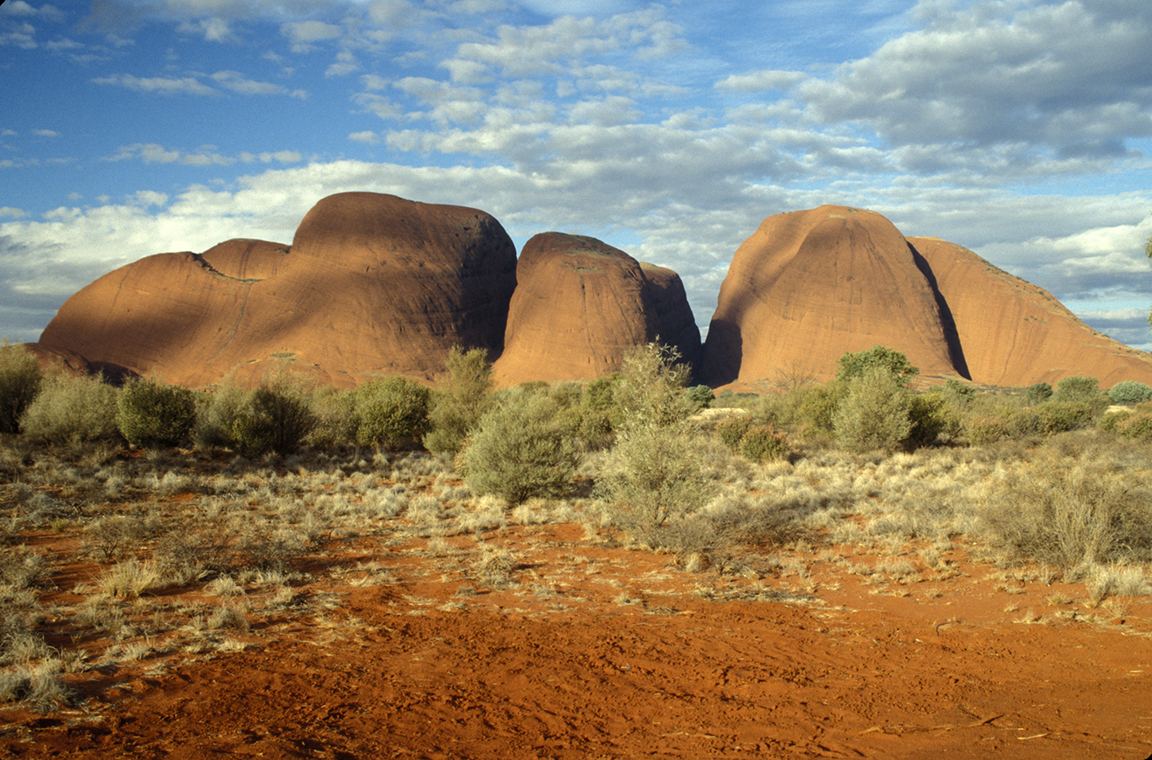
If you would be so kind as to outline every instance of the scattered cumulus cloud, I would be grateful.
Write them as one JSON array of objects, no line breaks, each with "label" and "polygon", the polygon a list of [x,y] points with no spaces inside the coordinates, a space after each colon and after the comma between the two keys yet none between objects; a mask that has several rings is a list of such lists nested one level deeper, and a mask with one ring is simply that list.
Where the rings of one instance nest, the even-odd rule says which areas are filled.
[{"label": "scattered cumulus cloud", "polygon": [[134,91],[167,95],[175,95],[182,94],[203,96],[208,95],[218,95],[218,91],[204,84],[193,77],[168,78],[164,77],[138,77],[128,74],[119,74],[110,76],[96,78],[92,80],[95,84],[120,86]]}]

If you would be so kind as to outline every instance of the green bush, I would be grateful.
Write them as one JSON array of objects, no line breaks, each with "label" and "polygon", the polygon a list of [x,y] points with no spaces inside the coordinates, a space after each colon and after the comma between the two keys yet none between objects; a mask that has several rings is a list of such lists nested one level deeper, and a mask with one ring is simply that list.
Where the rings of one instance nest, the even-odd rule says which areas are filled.
[{"label": "green bush", "polygon": [[270,453],[285,455],[294,453],[302,444],[315,425],[316,419],[310,408],[308,395],[303,387],[285,376],[264,382],[251,393],[239,415],[234,419],[231,434],[233,447],[244,456],[250,458]]},{"label": "green bush", "polygon": [[682,426],[663,426],[648,424],[621,431],[597,484],[614,524],[644,540],[650,539],[661,526],[695,512],[702,508],[713,496],[715,488],[701,464],[705,457],[700,438],[687,432]]},{"label": "green bush", "polygon": [[818,432],[830,434],[834,432],[834,420],[836,412],[847,393],[848,386],[846,382],[834,381],[827,384],[813,388],[804,393],[799,406],[799,415],[803,424]]},{"label": "green bush", "polygon": [[429,417],[430,431],[424,436],[424,445],[433,453],[456,454],[462,449],[468,436],[472,433],[490,404],[491,376],[492,368],[483,349],[473,349],[466,352],[458,347],[452,347],[446,362],[447,377],[433,394]]},{"label": "green bush", "polygon": [[1110,433],[1119,434],[1121,424],[1133,416],[1133,412],[1125,410],[1121,411],[1109,412],[1102,416],[1098,424],[1099,428],[1104,431]]},{"label": "green bush", "polygon": [[517,393],[509,396],[482,417],[477,429],[460,455],[459,460],[466,484],[474,493],[498,495],[514,505],[534,497],[558,496],[570,489],[580,457],[559,413],[557,402],[542,393]]},{"label": "green bush", "polygon": [[5,341],[0,346],[0,433],[19,433],[21,416],[39,393],[43,380],[43,374],[32,353],[22,346],[12,345]]},{"label": "green bush", "polygon": [[196,395],[187,388],[167,385],[150,380],[139,380],[126,385],[121,391],[118,398],[116,423],[121,434],[132,446],[175,446],[181,444],[189,437],[196,420]]},{"label": "green bush", "polygon": [[1059,396],[1048,402],[1033,408],[1039,412],[1039,432],[1048,435],[1092,427],[1106,407],[1106,397],[1098,393],[1097,396],[1075,401],[1062,401],[1056,400]]},{"label": "green bush", "polygon": [[1152,441],[1152,409],[1145,405],[1130,413],[1120,413],[1125,416],[1117,422],[1116,432],[1126,438],[1144,441]]},{"label": "green bush", "polygon": [[1063,379],[1058,383],[1056,390],[1052,397],[1052,401],[1063,402],[1071,402],[1086,401],[1098,398],[1101,394],[1097,378],[1078,376],[1071,376]]},{"label": "green bush", "polygon": [[1048,400],[1053,396],[1053,389],[1051,385],[1045,382],[1039,382],[1027,388],[1025,395],[1027,401],[1031,404],[1038,404]]},{"label": "green bush", "polygon": [[868,350],[856,353],[846,353],[838,359],[839,368],[837,380],[845,381],[861,377],[874,367],[881,367],[903,384],[909,379],[919,374],[919,369],[911,364],[904,353],[882,346],[876,346]]},{"label": "green bush", "polygon": [[686,393],[688,397],[693,403],[697,410],[709,408],[715,398],[715,394],[709,386],[705,385],[697,385],[686,388]]},{"label": "green bush", "polygon": [[850,451],[863,452],[877,450],[893,451],[911,432],[912,424],[910,417],[911,398],[901,379],[885,366],[877,365],[864,370],[864,374],[849,381],[847,394],[834,415],[833,424],[836,439],[839,444]]},{"label": "green bush", "polygon": [[1123,381],[1114,385],[1107,393],[1112,404],[1131,406],[1152,400],[1152,386],[1135,381]]},{"label": "green bush", "polygon": [[359,387],[355,394],[356,441],[360,446],[376,446],[393,450],[420,442],[428,430],[428,417],[432,394],[428,388],[407,377],[394,376],[378,380],[374,380]]},{"label": "green bush", "polygon": [[356,399],[356,392],[352,390],[340,390],[330,386],[319,388],[313,395],[310,403],[315,419],[315,424],[307,439],[308,446],[317,450],[330,450],[354,444],[357,438]]},{"label": "green bush", "polygon": [[100,439],[111,439],[117,437],[117,389],[107,384],[98,376],[75,376],[62,372],[46,378],[38,395],[27,407],[21,420],[21,429],[30,439],[59,444],[71,444]]},{"label": "green bush", "polygon": [[782,432],[769,425],[752,425],[747,430],[740,442],[739,452],[749,460],[759,463],[771,459],[780,459],[786,456],[789,450],[789,444],[787,436]]},{"label": "green bush", "polygon": [[955,433],[959,431],[960,425],[957,414],[946,396],[941,393],[910,394],[908,412],[911,425],[909,432],[901,442],[906,449],[913,450],[932,445],[944,433]]},{"label": "green bush", "polygon": [[719,439],[725,446],[734,452],[739,451],[742,441],[752,425],[752,420],[750,416],[741,414],[722,421],[716,428],[716,432]]},{"label": "green bush", "polygon": [[214,392],[201,394],[197,400],[197,414],[192,436],[197,447],[202,449],[235,448],[236,444],[234,434],[239,419],[244,414],[249,402],[250,393],[237,385],[229,383],[221,387]]}]

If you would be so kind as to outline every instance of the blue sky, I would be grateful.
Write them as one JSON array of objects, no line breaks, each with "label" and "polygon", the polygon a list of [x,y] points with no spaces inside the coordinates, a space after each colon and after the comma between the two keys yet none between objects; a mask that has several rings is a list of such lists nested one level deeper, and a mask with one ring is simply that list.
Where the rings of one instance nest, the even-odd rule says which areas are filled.
[{"label": "blue sky", "polygon": [[698,324],[705,329],[734,249],[769,215],[835,202],[885,214],[907,235],[937,236],[969,248],[1001,267],[1049,290],[1090,325],[1130,345],[1151,349],[1152,271],[1142,249],[1152,230],[1152,9],[1146,0],[1015,1],[804,0],[766,3],[603,0],[96,0],[89,2],[6,0],[0,10],[0,336],[33,341],[68,296],[103,273],[152,253],[204,249],[229,238],[251,237],[289,243],[299,219],[323,196],[349,190],[388,192],[418,201],[471,205],[496,215],[519,246],[537,232],[553,230],[590,235],[682,274]]}]

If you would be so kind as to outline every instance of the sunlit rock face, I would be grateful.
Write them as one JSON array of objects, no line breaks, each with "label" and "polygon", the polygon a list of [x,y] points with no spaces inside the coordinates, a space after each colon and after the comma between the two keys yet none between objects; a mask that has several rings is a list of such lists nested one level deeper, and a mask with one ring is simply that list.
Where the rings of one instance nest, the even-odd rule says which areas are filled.
[{"label": "sunlit rock face", "polygon": [[1152,384],[1152,362],[1148,354],[1128,347],[1088,327],[1046,291],[1001,270],[965,248],[934,238],[913,237],[908,240],[928,263],[962,337],[964,352],[973,381],[989,384],[1021,387],[1044,381],[1054,385],[1062,378],[1078,375],[1096,377],[1104,390],[1125,379]]},{"label": "sunlit rock face", "polygon": [[932,238],[905,238],[884,216],[838,205],[770,216],[737,251],[721,289],[701,359],[707,380],[714,386],[736,383],[756,390],[806,377],[822,380],[835,376],[839,356],[881,345],[903,351],[924,376],[963,378],[990,385],[1025,386],[1041,381],[1053,383],[1073,374],[1097,377],[1104,389],[1125,378],[1152,383],[1152,361],[1148,354],[1131,349],[1090,329],[1045,291],[999,270],[964,248]]},{"label": "sunlit rock face", "polygon": [[770,216],[738,249],[722,285],[704,349],[703,365],[708,379],[714,386],[734,382],[774,382],[796,374],[825,379],[835,374],[837,359],[844,354],[882,345],[900,349],[926,374],[966,375],[962,353],[947,314],[923,269],[923,262],[890,221],[875,213],[838,206],[825,206],[815,209]]},{"label": "sunlit rock face", "polygon": [[347,387],[381,374],[402,374],[428,380],[443,370],[445,357],[453,345],[485,348],[493,358],[501,352],[509,302],[515,286],[516,254],[511,239],[494,217],[474,209],[420,203],[373,193],[344,193],[322,199],[300,223],[291,247],[262,241],[236,240],[220,244],[202,254],[174,253],[154,255],[105,275],[70,298],[40,337],[45,348],[73,351],[95,364],[117,365],[139,374],[156,374],[173,383],[197,387],[215,383],[230,375],[249,385],[270,369],[285,366],[322,382]]},{"label": "sunlit rock face", "polygon": [[687,361],[696,360],[701,343],[680,277],[670,270],[641,263],[622,251],[590,237],[550,232],[534,236],[524,247],[517,266],[517,288],[512,299],[505,337],[505,351],[495,366],[495,380],[502,386],[533,380],[571,380],[593,378],[617,372],[627,351],[657,339],[676,347]]}]

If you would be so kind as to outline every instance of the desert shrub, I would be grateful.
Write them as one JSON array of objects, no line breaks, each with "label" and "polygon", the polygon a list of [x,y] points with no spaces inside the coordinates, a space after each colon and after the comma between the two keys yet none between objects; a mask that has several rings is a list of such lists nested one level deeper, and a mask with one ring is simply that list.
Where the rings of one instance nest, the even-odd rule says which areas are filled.
[{"label": "desert shrub", "polygon": [[625,359],[621,377],[616,383],[614,397],[623,414],[616,439],[597,484],[615,524],[645,540],[663,525],[699,510],[714,493],[714,486],[704,466],[706,445],[688,420],[694,406],[683,390],[689,374],[686,366],[677,363],[678,355],[675,350],[654,343],[633,350]]},{"label": "desert shrub", "polygon": [[122,389],[118,397],[116,422],[121,435],[134,446],[174,446],[183,442],[190,434],[196,420],[196,398],[193,392],[183,387],[167,385],[150,380],[139,380],[129,384]]},{"label": "desert shrub", "polygon": [[715,398],[715,394],[709,386],[705,385],[697,385],[686,388],[686,394],[693,403],[697,410],[709,408]]},{"label": "desert shrub", "polygon": [[1117,422],[1116,431],[1125,438],[1146,441],[1152,441],[1152,405],[1145,404],[1137,408],[1135,412],[1127,413],[1120,413],[1124,416]]},{"label": "desert shrub", "polygon": [[1123,381],[1114,385],[1107,393],[1112,404],[1131,406],[1152,400],[1152,386],[1135,381]]},{"label": "desert shrub", "polygon": [[45,378],[40,392],[26,409],[21,421],[21,429],[30,439],[59,444],[74,444],[87,441],[117,437],[117,389],[107,384],[98,376],[74,376],[62,372]]},{"label": "desert shrub", "polygon": [[1009,426],[1008,415],[991,411],[967,416],[964,422],[964,432],[970,444],[977,446],[982,446],[994,443],[1008,437],[1009,433]]},{"label": "desert shrub", "polygon": [[1051,400],[1059,402],[1086,401],[1094,399],[1101,395],[1097,378],[1078,376],[1071,376],[1060,380]]},{"label": "desert shrub", "polygon": [[14,434],[19,432],[21,417],[40,391],[43,375],[33,355],[22,346],[12,345],[5,340],[0,346],[0,433]]},{"label": "desert shrub", "polygon": [[673,347],[651,343],[634,349],[624,357],[620,378],[614,383],[613,398],[621,413],[620,427],[666,426],[679,424],[698,409],[686,391],[686,385],[690,375],[690,366],[680,363],[680,353]]},{"label": "desert shrub", "polygon": [[357,422],[355,410],[355,391],[341,390],[327,386],[317,390],[313,395],[311,401],[311,408],[315,418],[315,424],[307,439],[308,447],[318,450],[330,450],[355,443],[357,435]]},{"label": "desert shrub", "polygon": [[1120,427],[1122,423],[1133,416],[1133,412],[1125,410],[1109,412],[1102,416],[1097,426],[1103,431],[1116,434],[1120,433]]},{"label": "desert shrub", "polygon": [[406,377],[394,376],[372,381],[359,387],[355,394],[356,441],[360,446],[376,446],[392,450],[419,443],[427,431],[431,393],[430,389]]},{"label": "desert shrub", "polygon": [[880,366],[902,383],[919,374],[919,369],[911,364],[904,353],[881,346],[876,346],[867,350],[855,353],[846,353],[838,359],[838,380],[847,381],[862,377],[872,368]]},{"label": "desert shrub", "polygon": [[530,498],[561,495],[570,488],[579,460],[579,455],[562,419],[558,417],[558,404],[543,393],[517,393],[508,397],[499,405],[485,414],[460,457],[460,465],[467,485],[474,493],[500,496],[513,505],[522,503]]},{"label": "desert shrub", "polygon": [[1048,400],[1053,396],[1053,389],[1051,385],[1045,382],[1040,382],[1026,388],[1025,396],[1028,403],[1033,404],[1038,404]]},{"label": "desert shrub", "polygon": [[[1101,393],[1096,396],[1074,401],[1061,401],[1056,399],[1032,408],[1039,413],[1036,432],[1049,435],[1092,427],[1106,407],[1106,398]],[[1021,410],[1021,419],[1026,416],[1025,410]]]},{"label": "desert shrub", "polygon": [[473,349],[466,352],[459,347],[452,347],[446,362],[447,376],[433,395],[428,418],[430,430],[424,437],[424,443],[430,452],[456,454],[462,449],[467,438],[476,427],[490,404],[491,376],[492,369],[484,349]]},{"label": "desert shrub", "polygon": [[739,452],[748,459],[758,463],[766,460],[783,458],[789,452],[789,443],[786,435],[771,425],[750,425],[739,443]]},{"label": "desert shrub", "polygon": [[301,445],[314,426],[315,420],[305,388],[285,376],[264,382],[251,393],[241,413],[233,422],[232,437],[234,446],[243,456],[251,458],[272,452],[281,455],[294,453]]},{"label": "desert shrub", "polygon": [[813,430],[829,434],[834,432],[834,420],[836,412],[847,393],[848,384],[840,381],[836,381],[812,388],[803,394],[799,407],[799,416],[802,423]]},{"label": "desert shrub", "polygon": [[1065,567],[1075,567],[1083,563],[1102,563],[1126,561],[1145,562],[1152,558],[1152,492],[1136,472],[1115,467],[1107,459],[1095,460],[1086,456],[1077,458],[1048,455],[1038,461],[1021,463],[1001,471],[991,486],[982,505],[982,516],[995,537],[1018,557]]},{"label": "desert shrub", "polygon": [[908,435],[913,426],[909,414],[911,406],[910,394],[904,386],[901,378],[884,365],[869,367],[862,375],[849,380],[847,394],[834,415],[833,426],[837,442],[846,449],[859,452],[878,450],[894,450]]},{"label": "desert shrub", "polygon": [[237,422],[244,413],[249,401],[249,393],[237,385],[229,383],[212,393],[203,394],[197,398],[197,416],[193,431],[193,438],[196,446],[202,449],[230,448],[235,446],[234,432]]},{"label": "desert shrub", "polygon": [[752,419],[749,415],[742,414],[728,418],[716,426],[717,438],[727,447],[734,452],[739,451],[741,443],[752,425]]},{"label": "desert shrub", "polygon": [[959,416],[947,397],[942,393],[910,394],[908,412],[911,425],[909,432],[901,442],[906,449],[913,450],[932,445],[944,433],[957,433],[960,427]]},{"label": "desert shrub", "polygon": [[622,430],[596,485],[607,504],[607,509],[615,524],[647,541],[661,526],[695,512],[705,505],[716,489],[701,464],[705,456],[700,438],[679,426],[661,426],[651,424]]}]

